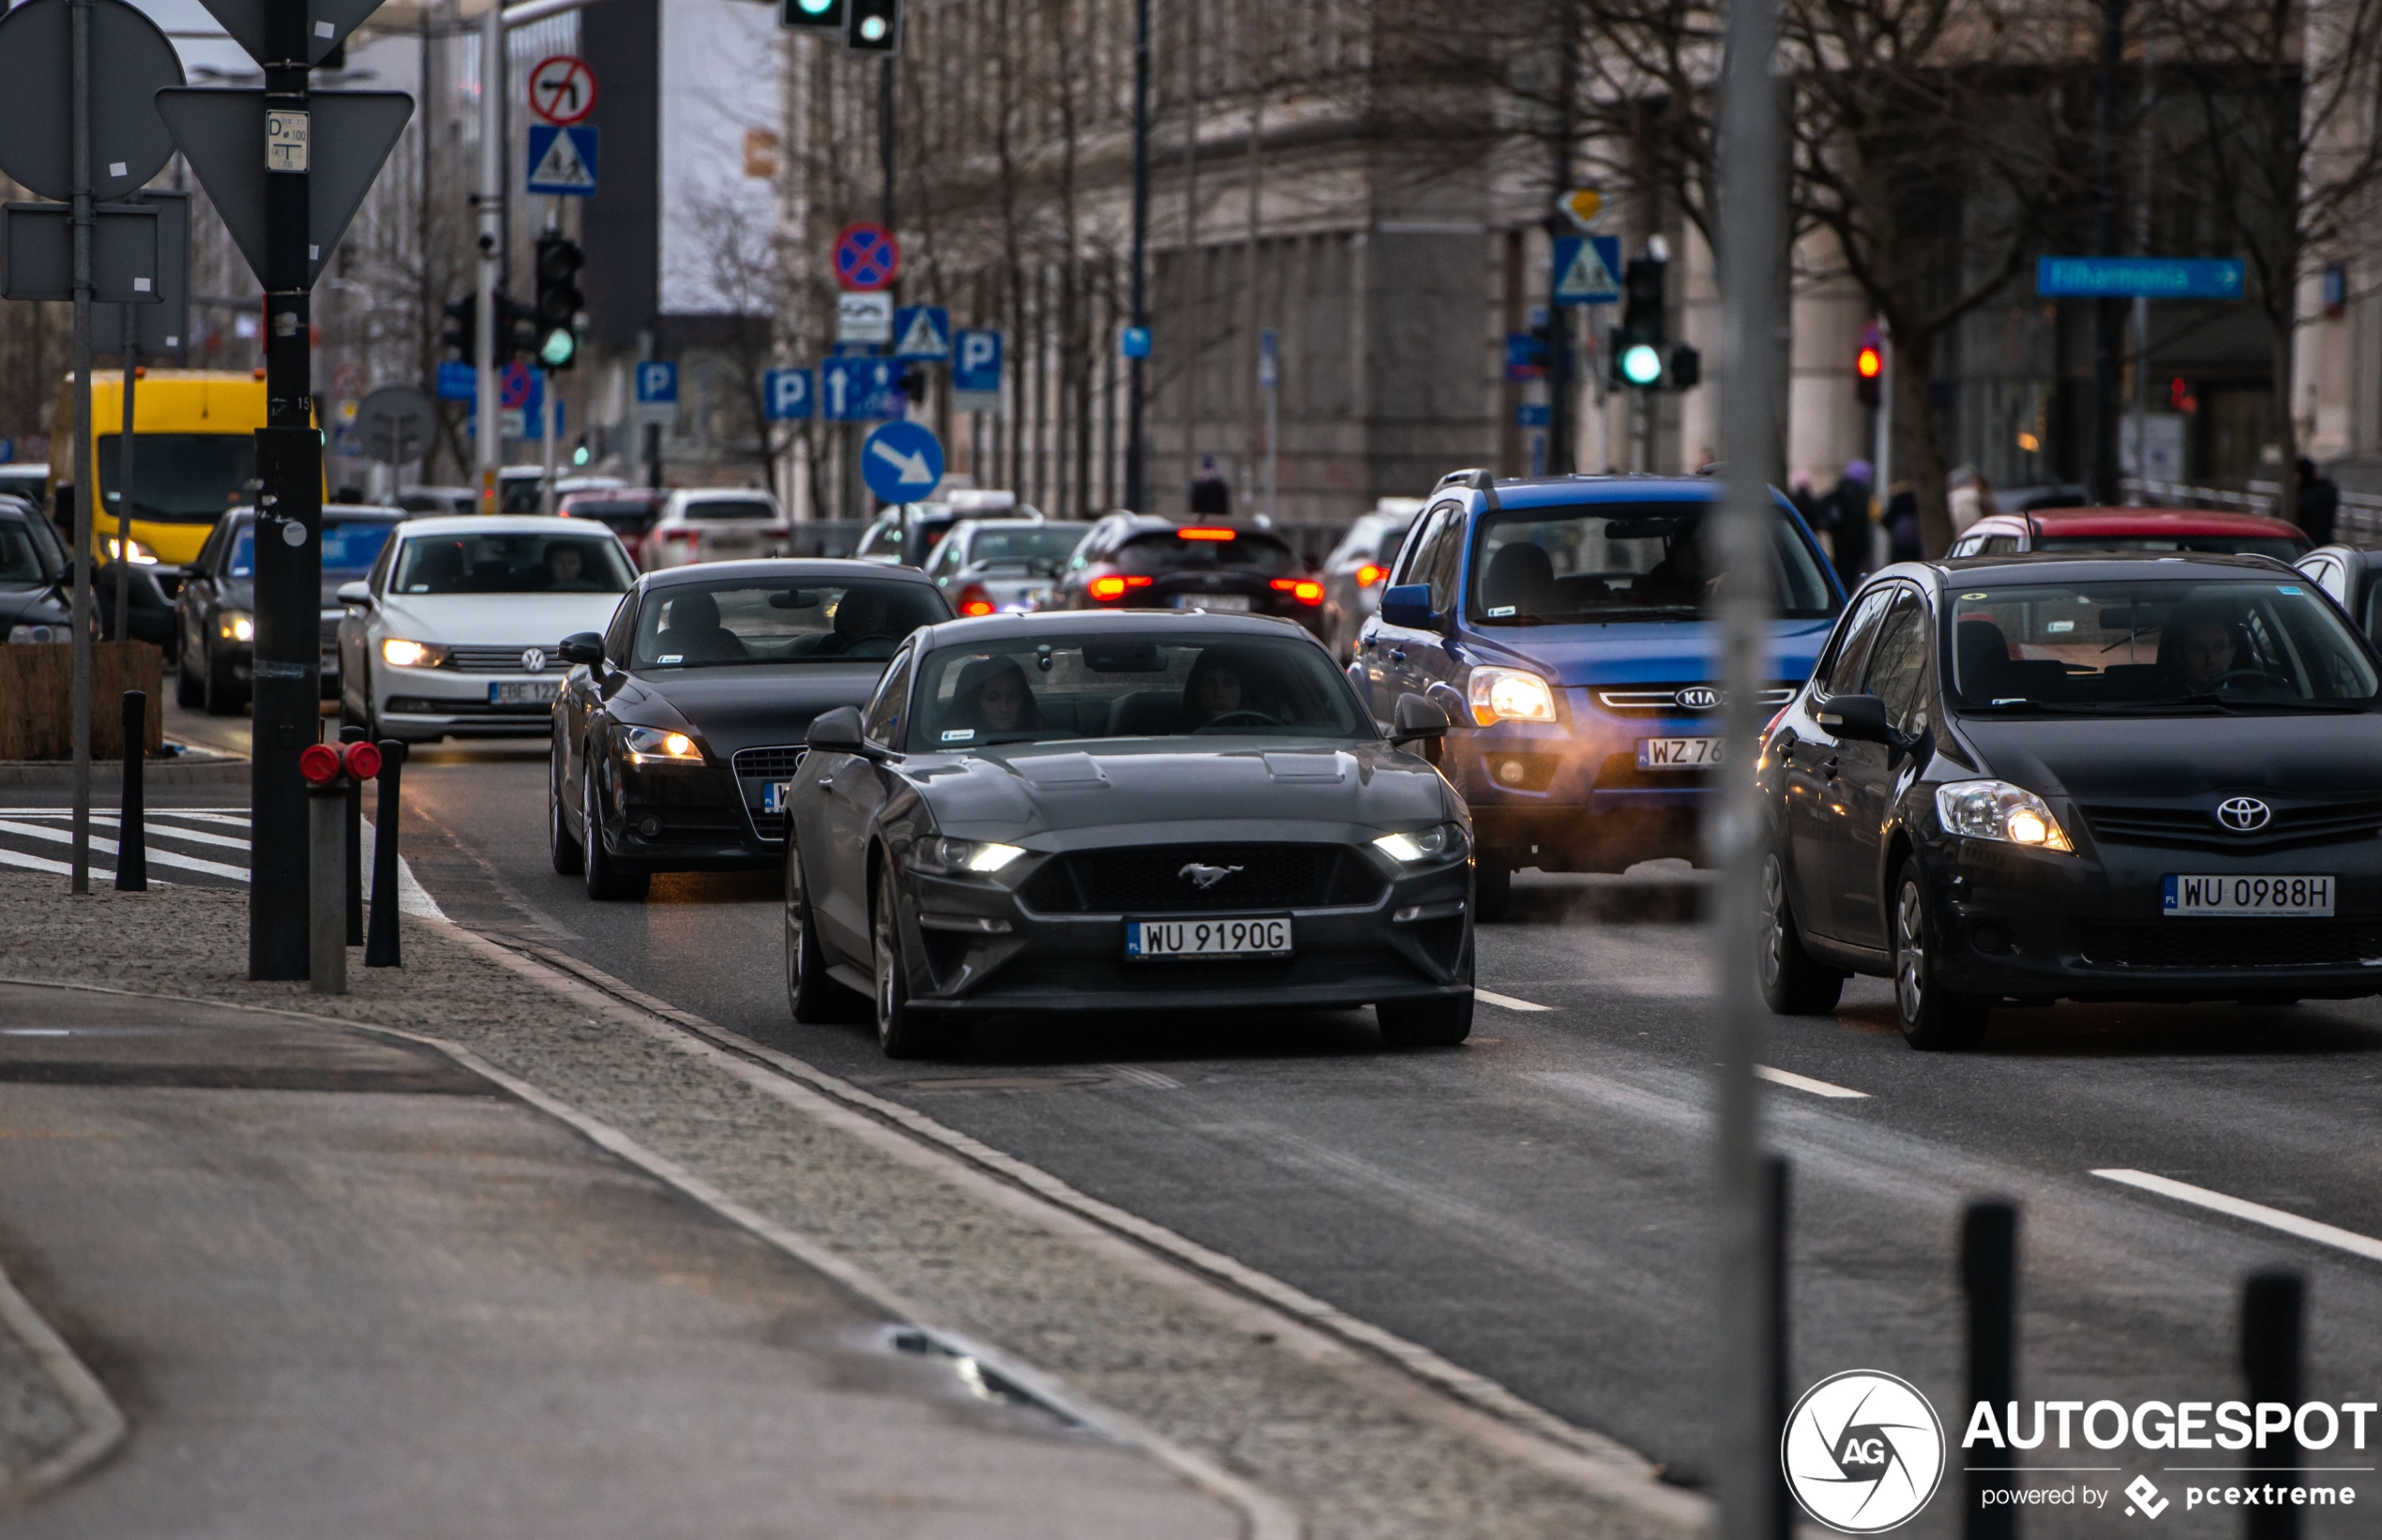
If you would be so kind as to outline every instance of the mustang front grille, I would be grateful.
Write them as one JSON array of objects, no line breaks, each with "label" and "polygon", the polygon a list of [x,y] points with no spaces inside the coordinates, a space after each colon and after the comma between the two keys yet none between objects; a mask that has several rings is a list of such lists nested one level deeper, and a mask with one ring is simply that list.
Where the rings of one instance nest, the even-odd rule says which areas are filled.
[{"label": "mustang front grille", "polygon": [[1020,895],[1031,908],[1045,913],[1156,913],[1354,906],[1377,902],[1388,884],[1376,868],[1352,848],[1325,844],[1186,845],[1075,853],[1048,861],[1025,885]]}]

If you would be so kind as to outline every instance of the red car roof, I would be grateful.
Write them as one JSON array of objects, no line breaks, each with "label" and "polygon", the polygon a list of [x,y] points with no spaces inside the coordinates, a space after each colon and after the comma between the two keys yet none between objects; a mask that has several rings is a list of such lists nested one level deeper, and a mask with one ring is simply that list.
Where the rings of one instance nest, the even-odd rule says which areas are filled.
[{"label": "red car roof", "polygon": [[2277,518],[2231,511],[2133,507],[2044,509],[2028,515],[2004,515],[2023,521],[2029,517],[2044,537],[2107,537],[2128,536],[2239,536],[2304,538],[2299,527]]}]

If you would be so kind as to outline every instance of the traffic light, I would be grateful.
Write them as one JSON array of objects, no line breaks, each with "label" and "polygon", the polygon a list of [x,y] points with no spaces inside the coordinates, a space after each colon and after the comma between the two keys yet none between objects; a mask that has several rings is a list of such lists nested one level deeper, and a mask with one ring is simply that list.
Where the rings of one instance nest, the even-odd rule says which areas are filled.
[{"label": "traffic light", "polygon": [[445,317],[441,339],[442,346],[457,358],[466,362],[475,362],[477,299],[475,293],[447,304],[443,310]]},{"label": "traffic light", "polygon": [[504,294],[499,314],[497,349],[499,364],[535,357],[540,339],[535,307]]},{"label": "traffic light", "polygon": [[1611,333],[1610,383],[1614,387],[1656,388],[1664,375],[1664,301],[1666,263],[1650,254],[1630,260],[1623,274],[1623,311],[1621,325]]},{"label": "traffic light", "polygon": [[1693,347],[1682,343],[1673,349],[1670,363],[1669,389],[1683,391],[1696,387],[1700,383],[1700,353]]},{"label": "traffic light", "polygon": [[[846,45],[850,50],[891,55],[898,51],[901,27],[900,0],[844,0],[847,8]],[[802,0],[791,0],[798,6]]]},{"label": "traffic light", "polygon": [[585,301],[575,280],[586,259],[580,244],[551,231],[537,239],[535,255],[535,321],[536,334],[532,355],[537,363],[550,371],[571,368],[578,347],[577,320]]},{"label": "traffic light", "polygon": [[780,0],[780,25],[788,27],[841,33],[846,27],[846,0]]},{"label": "traffic light", "polygon": [[1865,407],[1876,408],[1881,404],[1884,360],[1879,331],[1875,323],[1864,327],[1855,362],[1857,400]]}]

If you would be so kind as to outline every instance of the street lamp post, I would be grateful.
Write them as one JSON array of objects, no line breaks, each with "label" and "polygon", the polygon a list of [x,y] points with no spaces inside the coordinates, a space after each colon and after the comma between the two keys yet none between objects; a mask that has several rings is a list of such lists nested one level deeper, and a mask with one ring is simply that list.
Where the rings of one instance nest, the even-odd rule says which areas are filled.
[{"label": "street lamp post", "polygon": [[[1149,203],[1149,126],[1151,0],[1136,0],[1134,108],[1135,124],[1132,249],[1130,286],[1131,326],[1147,328],[1146,280]],[[1144,382],[1146,359],[1137,355],[1129,359],[1125,489],[1124,506],[1137,511],[1146,511],[1146,447],[1144,434]]]}]

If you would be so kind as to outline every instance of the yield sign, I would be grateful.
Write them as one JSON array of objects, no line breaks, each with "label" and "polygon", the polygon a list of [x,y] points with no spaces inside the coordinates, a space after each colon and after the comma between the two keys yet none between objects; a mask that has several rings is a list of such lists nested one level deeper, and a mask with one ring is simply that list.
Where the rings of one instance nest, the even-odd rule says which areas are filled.
[{"label": "yield sign", "polygon": [[891,285],[899,272],[899,248],[892,232],[881,225],[864,222],[849,225],[839,234],[834,249],[834,263],[839,283],[846,290],[867,291],[882,290]]},{"label": "yield sign", "polygon": [[1558,237],[1554,243],[1554,274],[1551,295],[1558,305],[1601,304],[1616,302],[1622,296],[1618,273],[1620,265],[1620,239],[1616,235]]},{"label": "yield sign", "polygon": [[529,106],[541,121],[561,127],[581,122],[592,113],[597,96],[593,69],[581,59],[568,55],[552,55],[539,62],[531,72],[527,85]]}]

